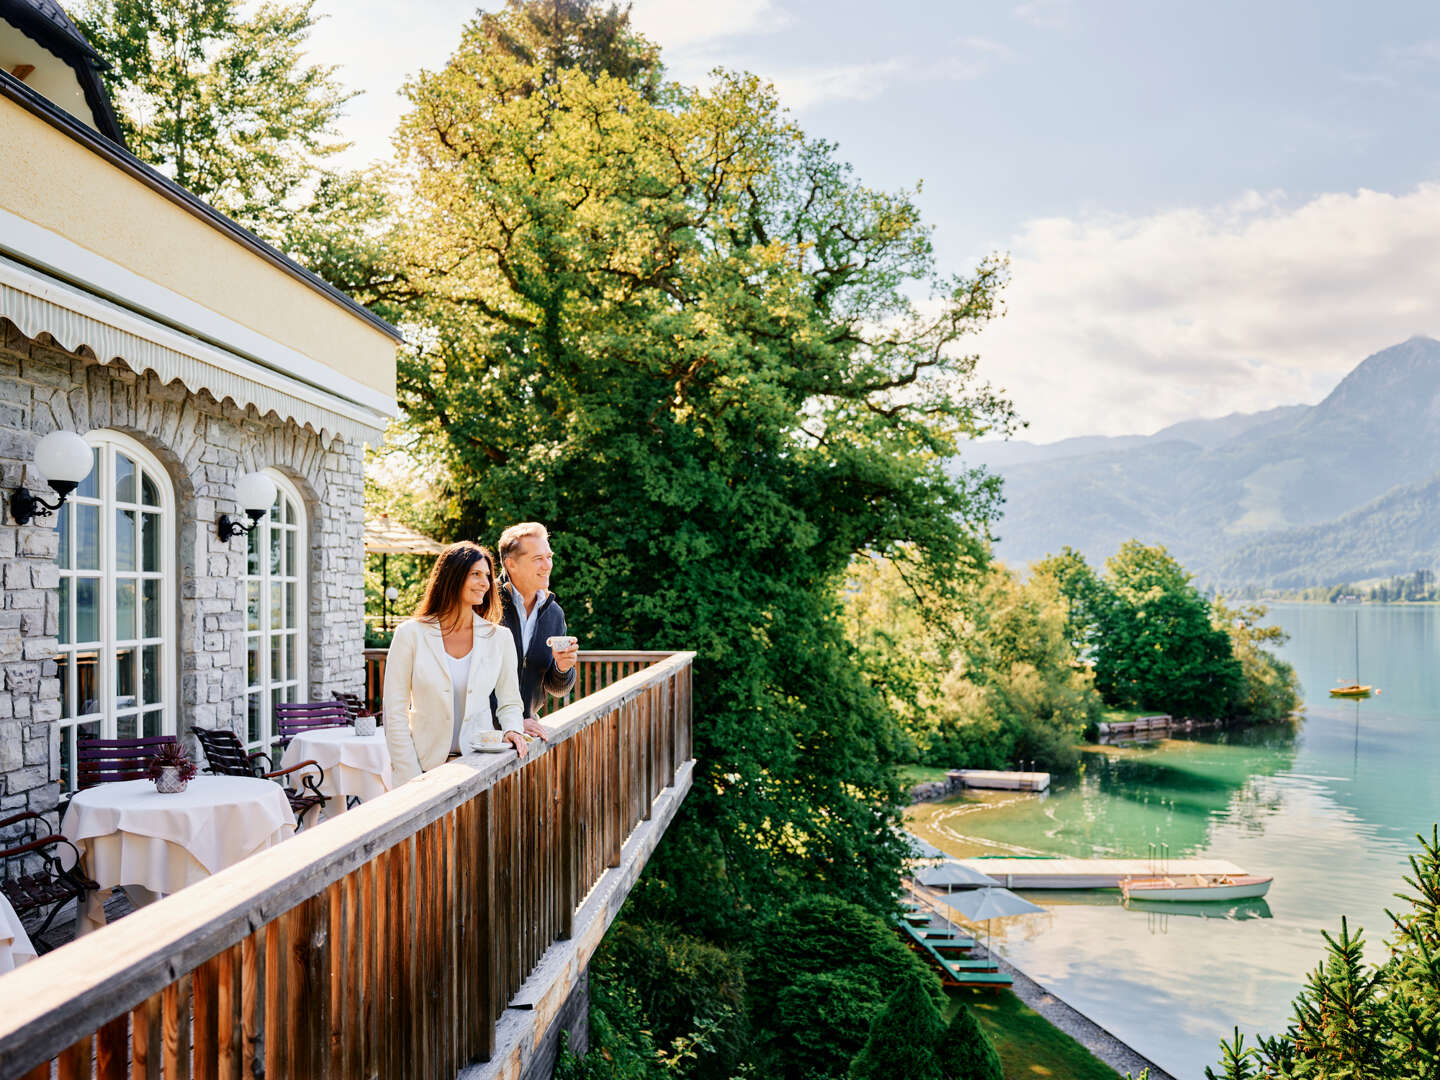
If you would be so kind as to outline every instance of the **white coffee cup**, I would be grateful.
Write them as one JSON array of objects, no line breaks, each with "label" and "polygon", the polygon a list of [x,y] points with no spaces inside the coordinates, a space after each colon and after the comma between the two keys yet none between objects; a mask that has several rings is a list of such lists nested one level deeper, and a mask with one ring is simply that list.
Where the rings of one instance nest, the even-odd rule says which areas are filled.
[{"label": "white coffee cup", "polygon": [[579,642],[577,638],[569,636],[551,636],[546,639],[547,646],[553,650],[564,650]]},{"label": "white coffee cup", "polygon": [[474,737],[474,744],[477,748],[485,750],[496,750],[501,749],[508,745],[504,732],[490,729],[477,732]]}]

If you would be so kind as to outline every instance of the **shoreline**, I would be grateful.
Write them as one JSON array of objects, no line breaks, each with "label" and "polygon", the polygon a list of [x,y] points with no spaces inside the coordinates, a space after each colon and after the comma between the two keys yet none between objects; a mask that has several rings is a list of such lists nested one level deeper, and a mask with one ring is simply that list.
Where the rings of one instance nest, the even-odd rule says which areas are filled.
[{"label": "shoreline", "polygon": [[1013,977],[1012,991],[1026,1006],[1081,1045],[1123,1078],[1127,1072],[1137,1078],[1144,1069],[1150,1069],[1149,1080],[1177,1080],[1174,1076],[1105,1028],[1033,979],[998,952],[992,951],[989,955],[1001,970]]}]

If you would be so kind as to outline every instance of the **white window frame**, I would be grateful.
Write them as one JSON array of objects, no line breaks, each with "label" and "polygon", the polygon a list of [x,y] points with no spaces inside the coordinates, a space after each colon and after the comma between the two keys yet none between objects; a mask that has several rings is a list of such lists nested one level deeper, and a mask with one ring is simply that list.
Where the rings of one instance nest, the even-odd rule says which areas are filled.
[{"label": "white window frame", "polygon": [[[83,437],[98,452],[94,474],[96,497],[72,494],[57,524],[67,529],[71,563],[75,561],[76,506],[99,506],[99,571],[59,567],[61,589],[69,582],[70,603],[64,615],[69,625],[60,629],[61,644],[57,659],[71,662],[62,689],[60,732],[63,762],[67,756],[73,767],[65,780],[68,790],[75,790],[75,738],[79,727],[99,723],[99,738],[117,738],[120,711],[114,683],[117,651],[122,647],[138,650],[158,646],[159,669],[158,676],[160,734],[176,734],[178,685],[175,650],[176,628],[176,587],[177,505],[170,473],[147,447],[128,435],[111,429],[96,429]],[[158,571],[143,571],[144,541],[138,528],[135,540],[135,571],[118,571],[115,556],[117,545],[114,469],[117,451],[132,460],[155,481],[159,510]],[[77,584],[78,579],[97,580],[99,592],[96,692],[99,710],[80,714],[76,655],[92,651],[77,644],[74,631],[78,623]],[[136,580],[135,635],[121,643],[118,638],[116,591],[121,577]],[[159,635],[144,634],[143,581],[158,580]],[[141,501],[141,478],[135,475],[135,498],[120,507],[136,507]],[[143,667],[137,662],[135,675],[137,696],[143,693]],[[140,724],[144,702],[135,709],[127,705],[124,710]]]},{"label": "white window frame", "polygon": [[[273,640],[278,635],[271,622],[274,577],[268,555],[276,527],[273,509],[263,517],[246,540],[247,565],[242,584],[242,609],[245,615],[244,634],[244,658],[246,682],[243,738],[248,750],[270,753],[275,736],[274,690],[289,691],[286,701],[306,701],[309,693],[309,618],[308,585],[309,567],[308,506],[295,484],[280,471],[268,468],[261,471],[276,483],[278,500],[292,504],[294,521],[278,527],[295,533],[294,562],[278,580],[283,595],[285,585],[293,580],[296,594],[293,606],[293,625],[282,625],[278,634],[295,636],[294,662],[296,670],[280,680],[272,669]],[[259,629],[251,630],[249,618],[249,600],[252,583],[259,587]],[[259,737],[251,740],[250,721],[251,699],[259,695]],[[258,640],[258,681],[251,683],[249,659],[251,640]],[[260,574],[250,574],[249,555],[252,536],[258,549]]]}]

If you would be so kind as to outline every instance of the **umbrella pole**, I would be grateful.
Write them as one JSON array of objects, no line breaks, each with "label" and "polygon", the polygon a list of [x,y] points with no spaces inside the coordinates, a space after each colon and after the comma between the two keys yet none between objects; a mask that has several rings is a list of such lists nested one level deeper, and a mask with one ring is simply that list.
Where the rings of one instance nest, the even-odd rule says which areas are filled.
[{"label": "umbrella pole", "polygon": [[382,625],[385,632],[389,632],[388,613],[388,553],[382,553]]}]

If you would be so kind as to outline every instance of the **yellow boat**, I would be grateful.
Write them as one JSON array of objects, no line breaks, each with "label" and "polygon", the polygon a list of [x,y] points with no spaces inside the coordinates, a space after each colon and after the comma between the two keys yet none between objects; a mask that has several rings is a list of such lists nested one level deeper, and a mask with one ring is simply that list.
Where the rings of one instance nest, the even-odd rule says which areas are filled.
[{"label": "yellow boat", "polygon": [[1349,698],[1366,698],[1372,695],[1373,687],[1369,685],[1352,684],[1346,686],[1334,687],[1329,690],[1330,697]]}]

